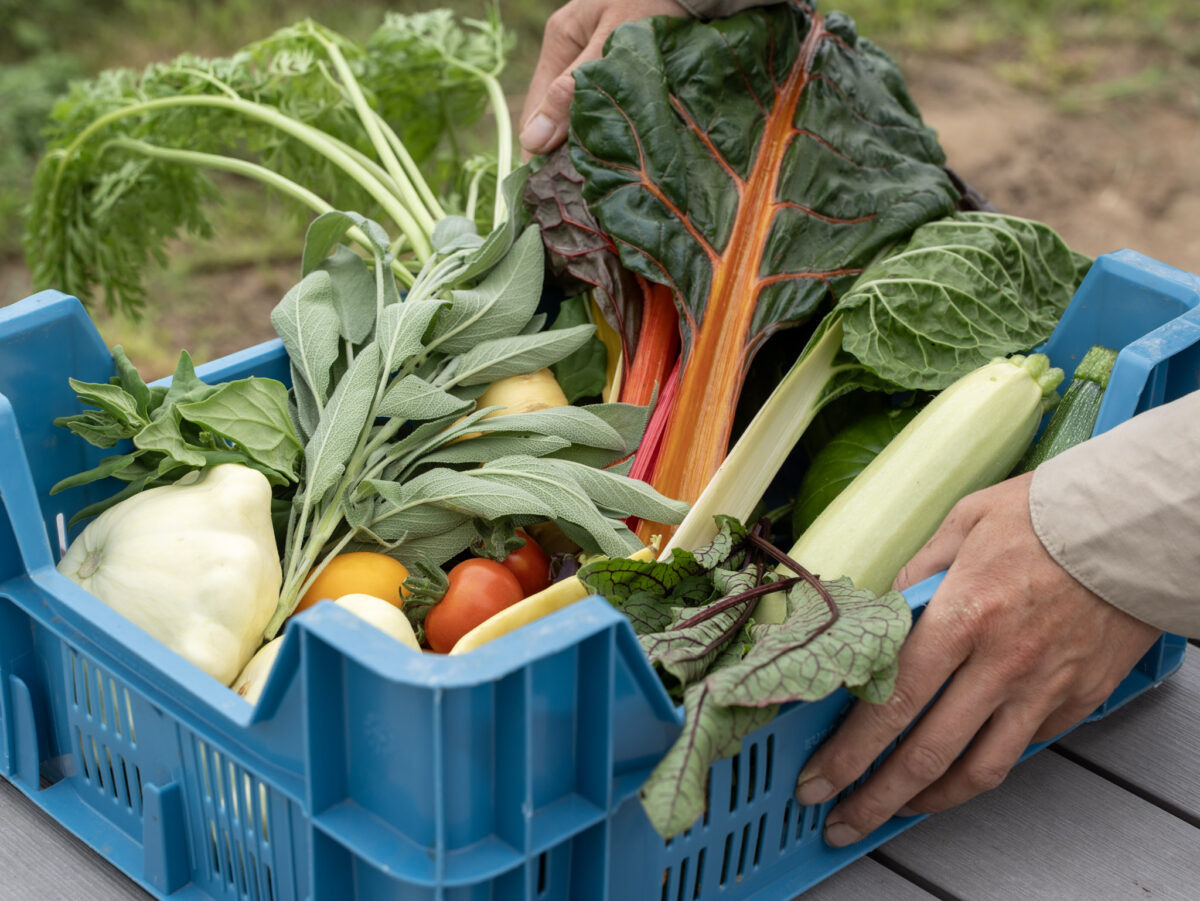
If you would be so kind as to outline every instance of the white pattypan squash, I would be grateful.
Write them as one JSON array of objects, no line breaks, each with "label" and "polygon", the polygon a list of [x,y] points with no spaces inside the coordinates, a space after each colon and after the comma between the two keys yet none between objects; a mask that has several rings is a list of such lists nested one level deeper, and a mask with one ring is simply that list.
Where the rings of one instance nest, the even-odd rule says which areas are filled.
[{"label": "white pattypan squash", "polygon": [[[333,602],[417,652],[421,651],[411,624],[403,612],[389,602],[371,595],[356,593],[342,596]],[[230,687],[251,703],[257,703],[275,661],[281,649],[284,636],[280,635],[260,648]]]},{"label": "white pattypan squash", "polygon": [[277,605],[282,576],[271,520],[271,488],[264,474],[240,464],[221,464],[166,486],[145,490],[104,511],[75,539],[57,567],[61,573],[224,684],[230,685],[262,642],[264,630]]}]

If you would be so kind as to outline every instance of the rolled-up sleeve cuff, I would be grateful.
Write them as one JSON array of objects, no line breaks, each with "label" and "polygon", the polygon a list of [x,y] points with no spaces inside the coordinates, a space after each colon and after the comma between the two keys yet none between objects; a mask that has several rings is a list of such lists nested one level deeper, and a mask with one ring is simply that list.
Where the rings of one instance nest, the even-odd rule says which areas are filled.
[{"label": "rolled-up sleeve cuff", "polygon": [[1084,442],[1037,467],[1030,489],[1030,511],[1034,530],[1050,555],[1079,582],[1113,605],[1135,617],[1167,631],[1200,638],[1200,390],[1138,416],[1108,432]]}]

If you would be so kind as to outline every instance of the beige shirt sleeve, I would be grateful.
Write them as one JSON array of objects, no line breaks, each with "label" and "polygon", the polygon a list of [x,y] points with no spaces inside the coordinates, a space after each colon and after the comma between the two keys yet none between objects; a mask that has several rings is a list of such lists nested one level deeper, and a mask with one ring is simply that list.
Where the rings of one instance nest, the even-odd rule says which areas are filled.
[{"label": "beige shirt sleeve", "polygon": [[1034,529],[1051,556],[1082,584],[1118,608],[1163,630],[1200,638],[1200,393],[1199,389],[1175,401],[1146,412],[1051,459],[1036,469],[1031,486],[1030,508]]},{"label": "beige shirt sleeve", "polygon": [[731,16],[746,9],[756,6],[771,5],[782,0],[677,0],[693,17],[708,19]]}]

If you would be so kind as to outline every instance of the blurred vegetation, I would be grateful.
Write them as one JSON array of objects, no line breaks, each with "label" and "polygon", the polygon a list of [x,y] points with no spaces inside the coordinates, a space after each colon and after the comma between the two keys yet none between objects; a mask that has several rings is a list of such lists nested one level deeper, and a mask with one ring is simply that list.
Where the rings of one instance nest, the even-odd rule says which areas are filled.
[{"label": "blurred vegetation", "polygon": [[[469,17],[483,14],[487,0],[356,0],[38,0],[0,0],[0,305],[17,299],[30,290],[21,262],[21,210],[27,199],[32,171],[42,149],[41,127],[68,80],[117,66],[137,68],[187,51],[222,56],[302,17],[311,17],[352,37],[365,37],[386,13],[448,6]],[[1002,0],[824,0],[822,9],[842,8],[856,18],[860,31],[901,60],[929,54],[974,60],[1012,84],[1052,99],[1065,113],[1146,97],[1200,112],[1200,2],[1186,0]],[[227,202],[213,217],[219,233],[246,238],[181,248],[166,269],[154,276],[153,289],[170,298],[173,311],[192,316],[193,351],[201,358],[207,355],[203,312],[214,304],[211,288],[194,284],[196,273],[273,266],[294,256],[304,224],[257,191],[232,184],[222,192]],[[518,39],[503,82],[517,112],[533,68],[545,19],[560,4],[554,0],[500,0],[501,18]],[[110,342],[124,341],[135,359],[157,354],[168,362],[177,352],[154,315],[139,323],[104,321],[100,325]]]}]

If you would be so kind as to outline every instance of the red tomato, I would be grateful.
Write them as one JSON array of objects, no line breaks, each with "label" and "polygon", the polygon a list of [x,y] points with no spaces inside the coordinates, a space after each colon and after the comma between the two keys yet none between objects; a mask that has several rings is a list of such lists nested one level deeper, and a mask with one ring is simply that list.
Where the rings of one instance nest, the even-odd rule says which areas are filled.
[{"label": "red tomato", "polygon": [[425,620],[426,639],[433,651],[446,654],[463,635],[499,611],[522,599],[524,592],[516,576],[500,563],[486,558],[472,558],[457,564],[448,573],[449,586],[443,598],[429,610]]},{"label": "red tomato", "polygon": [[549,570],[550,564],[549,557],[526,531],[519,529],[515,532],[525,540],[525,544],[520,548],[512,552],[502,561],[502,565],[515,575],[524,590],[524,596],[528,596],[547,588],[551,583]]}]

